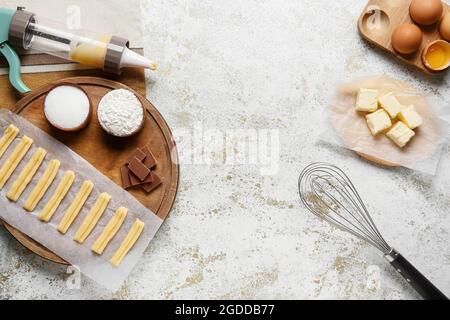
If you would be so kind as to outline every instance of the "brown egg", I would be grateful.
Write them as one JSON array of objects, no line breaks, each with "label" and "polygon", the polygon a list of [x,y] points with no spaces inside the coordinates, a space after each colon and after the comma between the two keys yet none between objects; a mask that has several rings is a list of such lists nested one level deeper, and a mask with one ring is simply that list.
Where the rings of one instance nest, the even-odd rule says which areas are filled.
[{"label": "brown egg", "polygon": [[417,23],[421,25],[431,25],[437,23],[441,19],[443,12],[443,5],[441,0],[413,0],[410,6],[410,15],[413,20]]},{"label": "brown egg", "polygon": [[422,32],[416,25],[407,23],[408,24],[403,24],[397,27],[394,31],[392,37],[392,45],[394,49],[398,52],[402,54],[411,54],[417,51],[421,45],[423,36]]},{"label": "brown egg", "polygon": [[446,13],[440,23],[439,30],[442,37],[443,38],[448,41],[450,41],[450,13]]}]

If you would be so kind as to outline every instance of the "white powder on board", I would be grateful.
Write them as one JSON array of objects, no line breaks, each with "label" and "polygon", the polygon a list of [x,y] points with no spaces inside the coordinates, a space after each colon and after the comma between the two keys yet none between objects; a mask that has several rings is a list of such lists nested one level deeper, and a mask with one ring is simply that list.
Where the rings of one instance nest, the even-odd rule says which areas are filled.
[{"label": "white powder on board", "polygon": [[54,125],[62,129],[73,129],[78,127],[83,124],[89,115],[90,107],[90,103],[86,94],[80,89],[74,86],[66,85],[61,85],[51,90],[46,96],[44,104],[44,113],[48,120]]},{"label": "white powder on board", "polygon": [[140,128],[144,116],[142,104],[135,95],[131,91],[123,89],[117,89],[119,90],[114,90],[105,95],[101,100],[98,107],[98,118],[102,126],[106,131],[115,136],[121,137],[133,134]]}]

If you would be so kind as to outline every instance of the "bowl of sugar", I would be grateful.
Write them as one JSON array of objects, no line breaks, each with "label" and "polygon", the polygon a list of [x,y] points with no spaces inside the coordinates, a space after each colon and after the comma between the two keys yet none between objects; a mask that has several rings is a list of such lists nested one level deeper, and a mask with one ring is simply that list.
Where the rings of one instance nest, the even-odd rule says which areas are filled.
[{"label": "bowl of sugar", "polygon": [[44,113],[47,120],[52,126],[60,130],[70,132],[78,131],[84,128],[90,121],[92,113],[92,103],[85,90],[79,85],[68,83],[62,83],[64,84],[59,84],[51,89],[46,96],[44,102]]}]

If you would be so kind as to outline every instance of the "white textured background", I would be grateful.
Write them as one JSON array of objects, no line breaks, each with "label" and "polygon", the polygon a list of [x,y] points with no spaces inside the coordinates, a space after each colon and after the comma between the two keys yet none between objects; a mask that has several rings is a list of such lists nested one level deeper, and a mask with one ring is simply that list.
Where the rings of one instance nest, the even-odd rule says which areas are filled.
[{"label": "white textured background", "polygon": [[[366,1],[268,0],[190,1],[142,0],[146,54],[160,62],[160,70],[149,78],[149,99],[157,106],[173,129],[190,128],[201,122],[204,127],[224,130],[240,128],[280,130],[280,173],[272,177],[263,177],[255,166],[197,165],[182,165],[179,193],[174,209],[123,288],[115,294],[108,293],[87,279],[83,279],[81,290],[67,290],[65,268],[42,260],[25,250],[1,228],[0,233],[0,298],[195,298],[236,298],[319,299],[330,298],[393,299],[418,297],[373,248],[322,223],[305,211],[297,198],[297,177],[303,167],[313,161],[328,161],[342,167],[354,181],[386,239],[409,259],[445,293],[450,296],[450,154],[447,148],[438,177],[432,178],[403,169],[387,170],[364,162],[350,152],[315,143],[323,109],[338,82],[360,76],[384,73],[409,81],[426,93],[437,97],[447,104],[450,100],[448,77],[431,79],[390,59],[387,55],[367,45],[358,35],[356,23]],[[378,268],[381,279],[381,287],[372,286],[369,280],[371,271]]]}]

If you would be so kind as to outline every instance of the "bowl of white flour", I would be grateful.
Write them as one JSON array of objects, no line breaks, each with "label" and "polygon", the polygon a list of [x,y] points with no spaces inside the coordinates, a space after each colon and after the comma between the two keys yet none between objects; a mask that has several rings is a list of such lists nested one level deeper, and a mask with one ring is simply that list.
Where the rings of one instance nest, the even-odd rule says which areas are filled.
[{"label": "bowl of white flour", "polygon": [[144,108],[142,104],[133,92],[125,89],[119,89],[111,91],[100,100],[97,111],[98,120],[101,126],[107,133],[116,137],[129,137],[137,133],[142,129],[144,122]]}]

